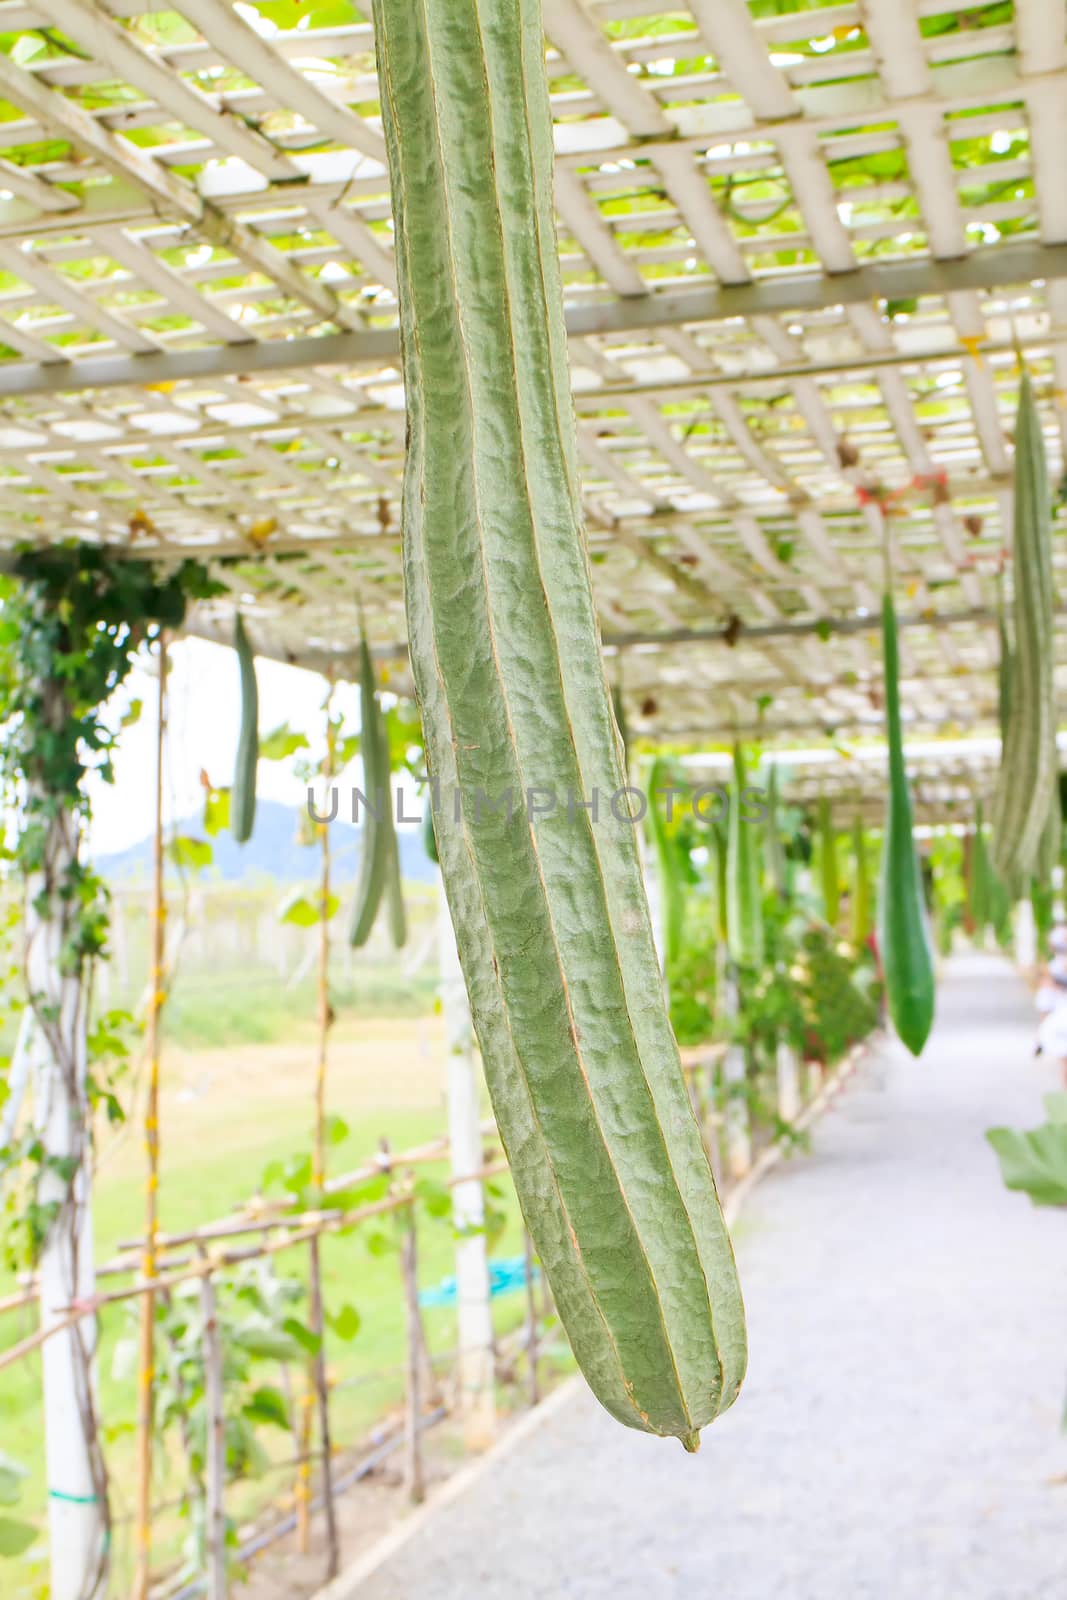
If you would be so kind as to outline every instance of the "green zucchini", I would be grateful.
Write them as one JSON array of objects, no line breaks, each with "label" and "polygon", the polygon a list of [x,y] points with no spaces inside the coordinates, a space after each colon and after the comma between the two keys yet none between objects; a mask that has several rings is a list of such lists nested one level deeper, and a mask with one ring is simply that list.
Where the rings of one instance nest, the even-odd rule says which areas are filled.
[{"label": "green zucchini", "polygon": [[969,911],[975,937],[981,942],[991,921],[990,896],[991,866],[989,861],[982,803],[977,801],[974,829],[971,837],[969,891]]},{"label": "green zucchini", "polygon": [[1013,650],[1010,655],[1010,690],[1006,696],[1006,719],[993,812],[993,861],[1005,885],[1018,885],[1041,867],[1043,834],[1047,844],[1050,815],[1058,773],[1054,684],[1054,597],[1051,554],[1051,504],[1044,438],[1029,376],[1024,372],[1021,382],[1015,432],[1013,576]]},{"label": "green zucchini", "polygon": [[685,887],[677,842],[669,831],[667,821],[660,807],[657,796],[672,787],[669,765],[658,757],[652,764],[648,778],[647,816],[657,864],[657,886],[660,900],[664,971],[669,974],[681,953],[684,932],[685,910]]},{"label": "green zucchini", "polygon": [[360,637],[360,752],[363,756],[363,783],[367,807],[363,816],[363,845],[349,924],[349,943],[359,950],[370,938],[382,899],[386,897],[391,938],[397,948],[405,942],[406,926],[395,821],[389,754],[389,732],[378,701],[378,684],[374,678],[374,663],[365,637]]},{"label": "green zucchini", "polygon": [[631,740],[629,727],[621,684],[617,682],[612,685],[611,694],[613,710],[621,748],[622,769],[625,774],[629,774]]},{"label": "green zucchini", "polygon": [[234,643],[240,670],[241,720],[230,799],[230,829],[235,840],[242,845],[249,840],[253,831],[256,803],[256,784],[259,752],[258,733],[258,690],[254,655],[240,613],[235,618]]},{"label": "green zucchini", "polygon": [[889,1011],[900,1039],[918,1057],[926,1043],[933,1021],[935,998],[934,962],[920,867],[914,841],[911,804],[904,760],[899,681],[899,660],[895,609],[888,589],[883,598],[883,635],[889,778],[889,801],[884,837],[878,907],[879,942]]},{"label": "green zucchini", "polygon": [[818,808],[819,857],[820,882],[825,920],[831,927],[836,928],[840,912],[840,899],[841,895],[837,856],[837,843],[831,804],[827,796],[820,796]]},{"label": "green zucchini", "polygon": [[395,222],[407,429],[402,541],[409,644],[431,775],[447,800],[436,827],[440,865],[495,1113],[522,1209],[580,1367],[603,1406],[629,1426],[696,1446],[700,1429],[734,1401],[746,1365],[743,1312],[732,1252],[667,1017],[630,808],[608,804],[624,784],[617,731],[602,663],[583,529],[553,204],[553,154],[540,5],[530,0],[374,0],[373,17]]},{"label": "green zucchini", "polygon": [[770,766],[765,799],[764,839],[768,876],[775,893],[783,898],[788,898],[790,893],[790,880],[789,867],[782,841],[779,823],[778,763],[774,763]]},{"label": "green zucchini", "polygon": [[853,877],[851,915],[852,920],[851,943],[858,952],[865,946],[870,935],[872,925],[870,884],[868,872],[867,849],[862,821],[857,815],[853,825]]},{"label": "green zucchini", "polygon": [[757,825],[750,813],[746,799],[746,773],[741,745],[735,744],[733,751],[733,773],[729,797],[727,864],[727,923],[729,952],[734,963],[740,968],[757,969],[763,965],[764,945],[760,875],[760,857]]}]

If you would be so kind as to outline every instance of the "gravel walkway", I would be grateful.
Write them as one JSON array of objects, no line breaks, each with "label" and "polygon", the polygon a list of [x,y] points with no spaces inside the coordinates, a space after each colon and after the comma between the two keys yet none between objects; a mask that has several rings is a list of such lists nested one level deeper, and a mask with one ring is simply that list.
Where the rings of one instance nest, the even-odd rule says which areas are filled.
[{"label": "gravel walkway", "polygon": [[700,1455],[621,1429],[581,1390],[451,1504],[432,1512],[403,1547],[359,1588],[359,1600],[661,1600],[867,1600],[1049,1600],[1067,1592],[1067,1445],[1057,1430],[1067,1374],[1067,1218],[1005,1192],[982,1132],[992,1124],[1036,1125],[1041,1091],[1055,1086],[1052,1067],[1031,1057],[1033,1011],[1018,979],[994,957],[969,957],[952,963],[940,993],[938,1031],[920,1064],[888,1045],[866,1064],[814,1134],[814,1154],[781,1167],[752,1195],[736,1231],[752,1344],[749,1378],[736,1408],[706,1433]]}]

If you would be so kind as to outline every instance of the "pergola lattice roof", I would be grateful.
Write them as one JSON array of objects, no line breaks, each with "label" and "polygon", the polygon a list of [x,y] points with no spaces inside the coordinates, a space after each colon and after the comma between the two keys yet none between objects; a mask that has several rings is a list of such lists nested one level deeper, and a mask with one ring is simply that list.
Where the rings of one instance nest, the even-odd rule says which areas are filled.
[{"label": "pergola lattice roof", "polygon": [[[875,631],[883,521],[888,516],[901,592],[906,711],[917,732],[989,723],[995,710],[995,604],[1011,510],[1011,433],[1021,346],[1035,379],[1054,476],[1061,475],[1067,434],[1067,7],[1059,0],[955,6],[939,0],[806,4],[798,0],[544,0],[558,160],[557,202],[594,578],[606,642],[626,651],[625,683],[636,721],[684,739],[763,727],[782,740],[881,730],[880,671]],[[131,0],[4,0],[0,5],[0,502],[5,543],[78,535],[142,551],[247,557],[219,568],[261,651],[318,665],[351,661],[358,599],[379,648],[403,654],[398,515],[404,437],[390,215],[370,25],[347,0],[180,0],[166,11]],[[217,604],[194,624],[207,635],[226,626]]]}]

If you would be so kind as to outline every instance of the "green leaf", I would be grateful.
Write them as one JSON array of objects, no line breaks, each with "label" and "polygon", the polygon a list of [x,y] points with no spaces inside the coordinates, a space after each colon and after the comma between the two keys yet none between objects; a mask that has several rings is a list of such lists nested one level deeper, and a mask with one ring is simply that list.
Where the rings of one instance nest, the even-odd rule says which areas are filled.
[{"label": "green leaf", "polygon": [[37,1528],[30,1524],[5,1517],[0,1517],[0,1557],[13,1558],[23,1555],[40,1537]]},{"label": "green leaf", "polygon": [[986,1136],[1000,1162],[1002,1178],[1007,1188],[1027,1193],[1036,1205],[1067,1206],[1067,1123],[1057,1121],[1027,1132],[1002,1128],[989,1130]]},{"label": "green leaf", "polygon": [[258,753],[260,759],[275,761],[286,759],[300,750],[306,749],[310,746],[306,735],[291,728],[284,722],[260,740]]},{"label": "green leaf", "polygon": [[260,1322],[252,1322],[237,1326],[231,1333],[231,1341],[254,1359],[292,1361],[301,1355],[300,1344],[292,1335],[286,1322],[282,1331]]},{"label": "green leaf", "polygon": [[143,700],[136,698],[131,700],[127,709],[120,720],[120,727],[124,729],[135,725],[139,722],[143,709]]},{"label": "green leaf", "polygon": [[327,1118],[325,1128],[326,1140],[331,1146],[336,1146],[344,1142],[349,1134],[349,1127],[342,1117],[336,1115],[332,1115]]},{"label": "green leaf", "polygon": [[21,1495],[23,1482],[28,1475],[27,1469],[20,1464],[3,1456],[0,1460],[0,1505],[11,1506],[17,1503]]},{"label": "green leaf", "polygon": [[356,1336],[361,1326],[361,1318],[357,1310],[350,1304],[345,1303],[335,1314],[327,1312],[326,1319],[331,1329],[337,1337],[346,1342],[350,1341]]},{"label": "green leaf", "polygon": [[259,1387],[255,1391],[242,1407],[243,1416],[255,1423],[276,1426],[288,1431],[290,1427],[290,1420],[286,1403],[281,1391],[273,1387]]},{"label": "green leaf", "polygon": [[428,1214],[432,1217],[441,1219],[450,1217],[452,1213],[452,1198],[449,1190],[444,1184],[428,1178],[420,1178],[414,1185],[414,1193],[423,1204]]},{"label": "green leaf", "polygon": [[312,1330],[295,1318],[290,1317],[285,1319],[282,1325],[284,1329],[296,1343],[302,1346],[304,1350],[313,1355],[319,1351],[320,1341],[318,1337]]},{"label": "green leaf", "polygon": [[206,790],[203,822],[208,835],[215,836],[229,828],[230,814],[230,789],[213,789]]},{"label": "green leaf", "polygon": [[168,852],[172,860],[180,867],[198,871],[210,865],[213,859],[213,848],[209,841],[186,835],[180,835],[171,839],[168,845]]},{"label": "green leaf", "polygon": [[307,928],[315,925],[319,919],[317,909],[298,888],[286,896],[279,907],[278,915],[281,922],[288,923]]}]

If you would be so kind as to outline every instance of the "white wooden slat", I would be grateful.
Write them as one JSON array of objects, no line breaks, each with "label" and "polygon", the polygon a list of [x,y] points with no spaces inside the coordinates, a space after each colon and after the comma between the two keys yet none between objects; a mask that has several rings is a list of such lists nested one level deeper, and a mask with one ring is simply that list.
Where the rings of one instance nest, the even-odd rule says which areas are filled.
[{"label": "white wooden slat", "polygon": [[598,25],[577,0],[544,0],[544,31],[565,57],[573,70],[583,77],[607,110],[620,119],[631,135],[639,137],[661,136],[672,132],[671,124],[656,101],[627,70],[624,61],[612,47]]},{"label": "white wooden slat", "polygon": [[1062,71],[1067,64],[1067,10],[1061,0],[1014,0],[1014,25],[1021,69],[1025,76],[1037,76]]},{"label": "white wooden slat", "polygon": [[[385,166],[385,141],[363,118],[331,97],[320,85],[293,66],[277,48],[254,30],[226,0],[176,0],[176,8],[216,46],[223,58],[239,64],[243,72],[257,81],[279,104],[300,114],[310,127]],[[303,47],[314,54],[310,37]]]},{"label": "white wooden slat", "polygon": [[692,153],[681,146],[659,146],[650,151],[667,193],[688,227],[699,250],[720,281],[727,284],[738,284],[750,281],[751,275],[727,221],[717,208],[707,177],[696,165]]},{"label": "white wooden slat", "polygon": [[84,293],[30,250],[20,250],[13,245],[3,244],[0,248],[0,266],[34,287],[47,302],[63,307],[83,326],[95,329],[114,341],[119,347],[132,353],[146,353],[158,350],[158,342],[99,305],[92,296]]},{"label": "white wooden slat", "polygon": [[162,121],[175,120],[210,137],[219,149],[235,156],[269,178],[285,178],[297,175],[290,159],[249,126],[222,111],[217,104],[159,60],[105,14],[93,0],[47,0],[51,22],[121,78],[154,98],[167,114]]},{"label": "white wooden slat", "polygon": [[397,289],[396,266],[392,253],[377,237],[363,218],[353,209],[330,204],[324,195],[305,196],[307,213],[332,234],[334,238],[360,262],[369,276],[395,293]]},{"label": "white wooden slat", "polygon": [[686,0],[700,31],[736,92],[742,96],[753,115],[762,120],[772,121],[797,115],[801,108],[781,71],[771,63],[767,47],[757,31],[745,0]]},{"label": "white wooden slat", "polygon": [[646,287],[640,274],[623,253],[576,174],[564,167],[557,166],[555,177],[555,193],[556,207],[563,222],[603,278],[621,296],[636,296],[646,294]]},{"label": "white wooden slat", "polygon": [[643,396],[627,396],[622,398],[622,404],[633,420],[640,426],[650,443],[677,472],[697,491],[708,496],[714,505],[722,505],[724,498],[722,484],[708,469],[686,450],[683,444],[675,438],[668,423],[653,400]]},{"label": "white wooden slat", "polygon": [[1067,148],[1067,88],[1062,73],[1029,81],[1027,88],[1031,146],[1041,238],[1046,243],[1067,243],[1067,185],[1063,178],[1064,153]]},{"label": "white wooden slat", "polygon": [[807,123],[785,124],[776,135],[784,169],[814,247],[827,274],[848,273],[856,267],[856,261],[848,231],[841,221],[837,207],[837,198],[816,133]]},{"label": "white wooden slat", "polygon": [[9,101],[32,112],[44,128],[52,128],[95,157],[108,171],[132,182],[147,198],[153,211],[162,206],[165,215],[176,216],[197,227],[204,237],[229,250],[255,271],[261,271],[289,295],[311,306],[322,319],[348,328],[359,320],[346,311],[327,286],[302,274],[275,248],[237,220],[206,204],[190,186],[136,146],[116,137],[74,103],[54,91],[46,89],[4,55],[0,54],[0,91]]},{"label": "white wooden slat", "polygon": [[96,237],[113,259],[126,268],[141,285],[154,289],[174,308],[193,318],[206,330],[230,343],[244,342],[254,337],[252,332],[235,321],[222,309],[215,305],[180,274],[161,261],[139,241],[120,229],[101,229]]},{"label": "white wooden slat", "polygon": [[47,213],[67,213],[81,208],[81,202],[77,196],[7,159],[0,159],[0,188],[5,188],[15,195]]}]

